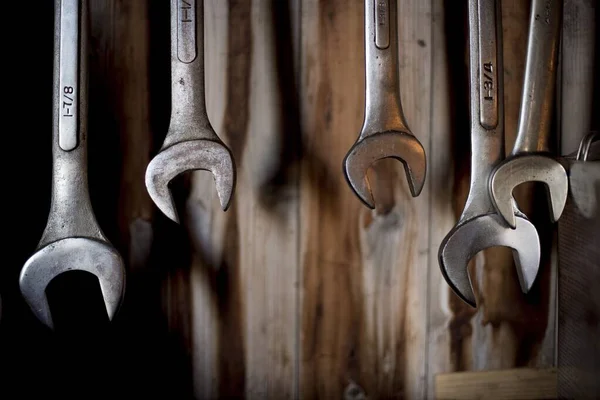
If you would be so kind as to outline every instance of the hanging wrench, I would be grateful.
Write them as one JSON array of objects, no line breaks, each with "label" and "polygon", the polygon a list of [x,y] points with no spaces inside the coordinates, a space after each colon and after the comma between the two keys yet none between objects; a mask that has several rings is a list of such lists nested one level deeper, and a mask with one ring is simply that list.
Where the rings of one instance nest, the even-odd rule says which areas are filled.
[{"label": "hanging wrench", "polygon": [[365,49],[366,71],[366,93],[364,122],[359,137],[346,156],[343,163],[344,173],[347,181],[355,193],[366,206],[375,208],[373,196],[366,176],[368,168],[376,161],[386,158],[395,158],[403,163],[412,197],[419,196],[424,184],[426,173],[426,156],[422,145],[411,132],[403,114],[399,90],[397,20],[397,0],[365,0]]},{"label": "hanging wrench", "polygon": [[210,170],[214,177],[221,206],[224,211],[228,209],[234,190],[236,178],[235,164],[231,151],[220,139],[212,128],[207,114],[205,98],[204,53],[204,27],[203,0],[171,0],[171,117],[169,130],[160,151],[151,161],[146,170],[145,183],[150,196],[160,210],[173,221],[179,222],[177,211],[168,185],[173,178],[182,173],[194,170]]},{"label": "hanging wrench", "polygon": [[504,158],[503,73],[501,12],[499,0],[468,0],[470,51],[470,104],[471,126],[471,168],[470,189],[464,210],[457,224],[447,235],[442,242],[439,251],[439,262],[443,276],[455,292],[466,302],[472,306],[477,304],[470,280],[467,267],[468,261],[480,251],[493,246],[504,246],[512,248],[520,285],[523,292],[528,292],[532,285],[538,272],[540,257],[540,246],[538,234],[535,228],[515,206],[516,229],[510,229],[493,207],[487,185],[492,169]]},{"label": "hanging wrench", "polygon": [[53,329],[53,321],[45,291],[50,281],[61,273],[74,270],[82,270],[92,273],[98,278],[108,316],[111,320],[116,313],[123,297],[125,285],[125,272],[123,259],[103,234],[94,216],[88,192],[87,157],[87,54],[88,0],[55,0],[55,42],[54,65],[52,198],[48,221],[36,251],[25,264],[20,273],[20,289],[24,298],[38,318],[49,327]]},{"label": "hanging wrench", "polygon": [[533,0],[531,13],[525,73],[517,138],[511,155],[497,167],[491,177],[489,188],[496,208],[513,229],[516,223],[512,207],[514,202],[512,194],[514,188],[524,182],[537,181],[545,183],[552,222],[556,222],[560,217],[565,206],[568,192],[568,177],[564,166],[551,157],[549,142],[555,89],[562,14],[562,0]]}]

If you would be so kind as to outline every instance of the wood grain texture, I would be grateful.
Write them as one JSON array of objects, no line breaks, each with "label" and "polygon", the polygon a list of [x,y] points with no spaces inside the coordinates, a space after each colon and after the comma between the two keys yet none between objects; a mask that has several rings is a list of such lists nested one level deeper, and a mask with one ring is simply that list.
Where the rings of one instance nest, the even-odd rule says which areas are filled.
[{"label": "wood grain texture", "polygon": [[[578,190],[574,189],[577,174],[571,173],[572,188],[562,216],[558,223],[558,253],[559,257],[557,295],[559,299],[557,315],[557,380],[559,398],[600,398],[600,339],[600,300],[596,285],[600,278],[600,214],[591,219],[584,216],[574,198]],[[561,55],[561,143],[561,154],[570,155],[577,151],[582,138],[591,130],[600,130],[600,76],[597,71],[600,64],[600,53],[597,49],[600,43],[600,27],[597,22],[600,15],[600,8],[597,0],[573,0],[565,2]],[[588,182],[600,178],[600,171],[595,174],[588,168]]]},{"label": "wood grain texture", "polygon": [[[221,211],[215,195],[213,178],[205,173],[194,174],[191,194],[186,207],[191,222],[188,227],[196,253],[192,269],[194,324],[195,393],[198,398],[229,397],[270,398],[290,398],[294,396],[297,364],[297,227],[298,187],[293,165],[297,130],[292,119],[297,100],[293,95],[293,38],[291,9],[280,2],[239,0],[226,2],[206,1],[205,26],[207,101],[209,116],[217,132],[232,149],[238,169],[237,187],[232,206],[225,214]],[[287,71],[290,82],[276,77]]]},{"label": "wood grain texture", "polygon": [[600,56],[591,57],[593,53],[598,53],[596,40],[598,25],[597,18],[598,0],[571,0],[565,2],[561,54],[561,139],[560,154],[567,155],[577,151],[580,141],[594,125],[593,117],[598,119],[593,110],[594,89],[599,86],[597,77],[594,81],[594,66]]},{"label": "wood grain texture", "polygon": [[[443,0],[433,0],[432,5],[432,63],[433,67],[431,129],[432,145],[429,152],[430,166],[428,178],[431,189],[431,202],[429,264],[428,295],[429,303],[428,317],[427,360],[427,398],[434,398],[434,378],[438,373],[450,371],[460,368],[457,364],[463,358],[462,351],[457,354],[456,347],[462,348],[461,343],[464,338],[469,338],[471,333],[469,322],[473,312],[465,308],[462,314],[456,312],[452,305],[457,303],[441,273],[438,260],[439,245],[456,222],[456,216],[453,210],[453,188],[455,182],[465,184],[459,180],[455,179],[452,134],[466,127],[457,126],[458,122],[453,116],[456,110],[465,100],[464,94],[465,76],[449,70],[451,56],[457,58],[457,64],[466,59],[462,53],[455,54],[448,50],[446,32],[457,29],[464,32],[464,22],[453,23],[452,17],[446,13]],[[464,6],[457,11],[458,17],[464,13]],[[459,37],[464,38],[464,34],[459,33]]]},{"label": "wood grain texture", "polygon": [[[410,196],[401,163],[382,161],[370,176],[377,205],[375,213],[366,209],[350,190],[341,172],[342,159],[355,140],[361,128],[364,104],[364,3],[360,1],[304,1],[302,12],[302,79],[304,158],[301,183],[301,252],[302,280],[301,373],[300,394],[306,398],[356,398],[423,397],[425,388],[424,377],[427,253],[429,194],[427,187],[415,200]],[[427,149],[429,141],[430,79],[430,11],[428,2],[402,1],[397,14],[402,18],[399,24],[400,74],[404,110],[410,127]]]},{"label": "wood grain texture", "polygon": [[541,369],[520,368],[516,369],[477,372],[464,372],[436,375],[435,380],[435,398],[440,400],[451,399],[457,400],[478,399],[484,398],[489,399],[521,400],[530,399],[557,399],[557,373],[555,368]]}]

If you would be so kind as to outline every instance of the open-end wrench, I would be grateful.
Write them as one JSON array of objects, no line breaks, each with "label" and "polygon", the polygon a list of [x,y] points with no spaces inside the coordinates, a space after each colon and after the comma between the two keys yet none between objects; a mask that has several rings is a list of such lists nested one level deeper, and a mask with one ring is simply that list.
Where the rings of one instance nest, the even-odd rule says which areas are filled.
[{"label": "open-end wrench", "polygon": [[403,163],[412,197],[419,196],[424,184],[426,175],[426,156],[422,145],[411,132],[403,114],[399,89],[397,17],[397,0],[365,0],[365,49],[366,71],[366,92],[364,120],[360,135],[344,159],[343,166],[346,179],[357,196],[370,208],[376,208],[367,177],[367,170],[374,162],[386,158],[395,158]]},{"label": "open-end wrench", "polygon": [[26,262],[20,273],[20,291],[36,316],[46,325],[53,329],[53,322],[46,294],[46,289],[50,281],[63,272],[78,270],[90,272],[98,278],[108,316],[111,320],[116,313],[124,295],[125,281],[124,260],[106,238],[98,225],[92,209],[88,189],[87,158],[87,69],[88,5],[87,0],[55,0],[55,42],[54,65],[53,126],[52,152],[53,156],[51,205],[48,221],[36,251]]},{"label": "open-end wrench", "polygon": [[503,73],[501,11],[499,0],[469,0],[468,4],[470,49],[470,107],[471,129],[471,168],[470,189],[463,212],[457,224],[447,235],[442,242],[439,251],[439,262],[443,276],[455,292],[466,302],[472,306],[477,305],[467,268],[468,261],[480,251],[493,246],[504,246],[512,248],[522,292],[529,292],[538,272],[540,257],[540,246],[538,234],[534,226],[516,207],[512,208],[516,218],[516,229],[509,228],[494,208],[487,185],[493,168],[504,158]]},{"label": "open-end wrench", "polygon": [[567,173],[563,165],[551,157],[549,142],[555,91],[563,0],[533,0],[530,23],[524,83],[522,96],[517,138],[511,155],[499,165],[491,176],[489,187],[496,208],[513,229],[516,223],[513,210],[513,188],[525,182],[536,181],[545,183],[551,215],[552,222],[557,222],[565,206],[568,192],[568,180]]},{"label": "open-end wrench", "polygon": [[171,180],[181,173],[194,170],[208,170],[213,174],[220,203],[223,210],[227,210],[234,192],[236,177],[235,163],[231,151],[219,138],[212,127],[207,114],[205,98],[204,53],[204,29],[203,0],[171,0],[171,118],[168,133],[159,152],[151,161],[146,170],[145,183],[150,196],[160,210],[173,221],[179,222],[178,214],[169,187]]}]

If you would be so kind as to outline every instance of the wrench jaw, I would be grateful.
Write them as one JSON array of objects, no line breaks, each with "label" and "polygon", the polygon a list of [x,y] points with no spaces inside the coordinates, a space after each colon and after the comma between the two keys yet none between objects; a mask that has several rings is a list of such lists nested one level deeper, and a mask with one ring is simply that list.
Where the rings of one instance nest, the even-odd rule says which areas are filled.
[{"label": "wrench jaw", "polygon": [[420,142],[411,134],[397,131],[388,131],[375,134],[358,140],[349,151],[344,159],[343,164],[345,178],[354,192],[365,205],[371,209],[375,208],[374,200],[367,177],[367,172],[374,162],[387,158],[393,158],[403,163],[409,187],[413,197],[418,197],[424,185],[426,174],[426,158],[424,149]]},{"label": "wrench jaw", "polygon": [[204,170],[209,171],[213,174],[219,199],[223,211],[228,210],[234,192],[236,181],[236,170],[232,152],[222,143],[210,140],[193,140],[180,142],[162,150],[152,159],[147,168],[145,178],[146,187],[152,199],[159,209],[169,218],[177,223],[180,222],[176,207],[169,186],[170,182],[177,176],[188,171],[197,170]]},{"label": "wrench jaw", "polygon": [[537,154],[533,155],[528,154],[507,159],[496,168],[490,179],[489,189],[494,206],[511,228],[515,230],[516,222],[513,205],[514,199],[512,194],[515,187],[526,182],[535,181],[544,183],[546,188],[550,212],[550,218],[553,223],[559,219],[564,209],[568,193],[568,175],[564,166],[557,161],[549,157]]},{"label": "wrench jaw", "polygon": [[103,296],[108,317],[111,321],[118,311],[124,295],[125,287],[125,272],[124,261],[116,250],[109,243],[87,238],[65,238],[49,244],[41,248],[28,259],[21,271],[19,281],[21,293],[33,312],[39,320],[51,329],[55,329],[45,289],[52,280],[62,273],[75,270],[82,270],[94,274],[98,279]]},{"label": "wrench jaw", "polygon": [[449,285],[458,296],[469,305],[476,308],[476,300],[472,284],[467,267],[469,260],[482,250],[496,246],[504,246],[512,249],[520,285],[522,292],[527,293],[531,288],[538,273],[541,252],[538,233],[532,223],[520,214],[516,216],[516,229],[507,228],[500,216],[494,212],[462,221],[449,232],[442,242],[438,256],[442,274]]}]

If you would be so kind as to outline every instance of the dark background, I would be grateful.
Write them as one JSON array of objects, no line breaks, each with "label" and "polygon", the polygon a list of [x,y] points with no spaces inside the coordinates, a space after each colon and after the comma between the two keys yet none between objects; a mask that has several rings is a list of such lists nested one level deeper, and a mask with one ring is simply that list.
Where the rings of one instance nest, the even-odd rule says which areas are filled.
[{"label": "dark background", "polygon": [[[35,249],[44,229],[50,205],[51,167],[54,1],[42,0],[27,5],[21,2],[8,2],[2,5],[6,22],[1,40],[4,48],[4,137],[9,139],[4,148],[3,168],[5,172],[3,253],[4,257],[0,271],[0,291],[2,298],[2,319],[0,325],[0,398],[120,398],[191,398],[191,377],[187,359],[179,356],[179,339],[171,336],[161,308],[160,285],[170,267],[178,265],[177,254],[188,254],[181,248],[187,246],[185,236],[180,229],[159,216],[152,223],[161,225],[164,236],[153,242],[162,244],[152,250],[152,263],[139,272],[128,271],[127,292],[122,308],[112,324],[108,321],[96,277],[83,272],[64,274],[54,280],[47,290],[57,331],[52,332],[37,321],[20,295],[18,281],[20,269]],[[120,237],[118,224],[122,155],[119,150],[118,119],[110,102],[119,89],[109,79],[115,73],[95,38],[91,36],[89,72],[89,181],[92,204],[100,227],[127,261],[127,246]],[[152,50],[151,58],[152,94],[152,120],[157,132],[166,132],[169,118],[169,2],[151,2],[150,10]],[[147,159],[150,155],[141,153],[140,157]],[[168,266],[162,263],[168,255]]]}]

